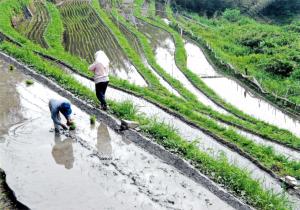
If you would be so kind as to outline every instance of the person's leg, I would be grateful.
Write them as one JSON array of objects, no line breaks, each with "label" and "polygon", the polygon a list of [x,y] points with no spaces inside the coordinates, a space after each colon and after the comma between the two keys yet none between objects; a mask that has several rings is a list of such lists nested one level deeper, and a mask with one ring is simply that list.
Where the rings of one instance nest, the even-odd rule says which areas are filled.
[{"label": "person's leg", "polygon": [[104,86],[102,82],[98,83],[96,85],[96,95],[101,104],[102,108],[104,106],[106,106],[105,98],[103,92],[104,94]]},{"label": "person's leg", "polygon": [[109,82],[107,81],[108,82],[103,82],[101,91],[101,95],[103,96],[102,100],[103,99],[102,107],[105,111],[107,108],[107,104],[105,99],[105,95],[107,88]]},{"label": "person's leg", "polygon": [[[54,127],[56,133],[59,133],[59,129],[60,127],[55,123],[53,119],[52,118]],[[49,105],[50,115],[52,112],[51,106],[49,101],[48,107]],[[60,117],[58,114],[58,119],[60,119]]]}]

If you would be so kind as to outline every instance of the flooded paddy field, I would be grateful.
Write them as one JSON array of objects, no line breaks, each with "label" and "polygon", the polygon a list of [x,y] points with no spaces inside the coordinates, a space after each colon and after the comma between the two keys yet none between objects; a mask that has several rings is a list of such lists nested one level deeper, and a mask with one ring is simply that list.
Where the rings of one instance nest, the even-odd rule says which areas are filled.
[{"label": "flooded paddy field", "polygon": [[[221,209],[233,209],[229,205],[202,186],[184,176],[171,166],[164,163],[159,159],[133,144],[106,126],[104,122],[100,121],[94,126],[89,125],[89,115],[73,105],[73,117],[76,122],[77,128],[75,132],[56,135],[52,131],[52,122],[48,108],[48,102],[50,98],[60,98],[60,96],[45,86],[34,80],[32,85],[26,85],[25,80],[31,79],[17,72],[17,69],[12,72],[8,72],[8,64],[1,61],[2,65],[0,74],[2,90],[10,90],[11,101],[14,101],[14,105],[5,106],[1,104],[1,109],[6,110],[6,118],[14,119],[1,134],[0,154],[1,164],[7,175],[7,182],[15,194],[18,200],[32,209],[100,209],[117,209],[121,208],[132,209]],[[86,143],[87,147],[77,141],[77,137]],[[0,95],[2,101],[6,99],[7,95]],[[16,78],[14,81],[1,78]]]},{"label": "flooded paddy field", "polygon": [[156,61],[166,72],[176,79],[180,81],[185,88],[186,88],[197,97],[199,101],[217,111],[225,114],[228,112],[223,109],[215,104],[193,85],[177,67],[175,61],[174,52],[175,54],[175,45],[171,36],[167,32],[160,29],[151,25],[140,20],[137,26],[138,26],[139,30],[147,36],[150,42],[153,49],[155,55]]},{"label": "flooded paddy field", "polygon": [[300,135],[300,121],[297,119],[290,116],[260,97],[256,96],[252,91],[245,87],[235,80],[231,78],[227,77],[216,71],[206,58],[202,50],[193,42],[186,40],[185,43],[185,47],[187,54],[187,65],[189,69],[201,77],[209,76],[213,77],[215,76],[219,76],[219,78],[203,78],[202,80],[213,90],[227,102],[233,105],[244,112],[256,118],[277,126],[281,128],[286,129],[293,133],[299,137]]},{"label": "flooded paddy field", "polygon": [[117,21],[119,20],[114,19],[115,24],[118,26],[120,30],[125,36],[131,45],[134,49],[140,56],[144,64],[147,68],[151,70],[151,71],[158,79],[161,85],[165,87],[170,93],[172,93],[177,96],[180,96],[180,94],[165,80],[157,73],[155,69],[153,69],[151,65],[148,62],[146,58],[141,45],[139,41],[135,35],[128,29],[122,24]]}]

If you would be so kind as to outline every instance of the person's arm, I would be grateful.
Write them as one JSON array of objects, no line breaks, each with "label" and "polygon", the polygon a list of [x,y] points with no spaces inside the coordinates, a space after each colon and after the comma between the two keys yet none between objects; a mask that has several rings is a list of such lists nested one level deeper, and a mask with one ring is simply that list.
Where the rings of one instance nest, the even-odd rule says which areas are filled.
[{"label": "person's arm", "polygon": [[96,66],[96,64],[94,62],[93,64],[89,66],[89,70],[93,72],[95,72]]}]

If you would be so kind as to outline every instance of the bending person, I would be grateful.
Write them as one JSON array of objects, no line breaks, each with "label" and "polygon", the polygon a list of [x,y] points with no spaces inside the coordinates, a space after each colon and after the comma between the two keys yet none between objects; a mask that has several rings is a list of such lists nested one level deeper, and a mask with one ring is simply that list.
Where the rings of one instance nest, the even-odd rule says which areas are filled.
[{"label": "bending person", "polygon": [[[60,127],[61,127],[65,130],[69,129],[68,128],[67,126],[70,126],[75,123],[72,121],[71,116],[72,111],[70,102],[66,99],[62,98],[63,99],[50,99],[49,104],[49,108],[51,113],[51,117],[53,121],[55,129],[55,132],[59,132]],[[65,125],[62,123],[61,122],[60,113],[65,117],[67,121],[66,125]]]},{"label": "bending person", "polygon": [[106,54],[102,51],[97,51],[95,54],[95,62],[91,65],[89,66],[89,70],[93,72],[94,74],[94,78],[96,93],[96,95],[101,104],[101,109],[103,110],[107,110],[107,104],[105,99],[105,95],[106,91],[109,81],[109,64],[110,62]]}]

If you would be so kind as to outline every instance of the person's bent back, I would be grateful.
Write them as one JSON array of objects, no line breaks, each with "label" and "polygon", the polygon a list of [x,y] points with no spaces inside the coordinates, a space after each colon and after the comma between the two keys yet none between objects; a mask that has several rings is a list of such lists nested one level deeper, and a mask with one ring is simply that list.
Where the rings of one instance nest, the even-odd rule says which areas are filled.
[{"label": "person's bent back", "polygon": [[[66,130],[67,129],[68,129],[66,125],[70,126],[73,122],[71,118],[71,115],[72,111],[70,102],[66,99],[62,98],[63,99],[50,99],[49,102],[49,108],[51,113],[51,117],[53,121],[55,129],[55,132],[59,132],[60,127],[61,127]],[[67,121],[67,124],[65,125],[62,123],[61,122],[60,113],[64,116]]]}]

